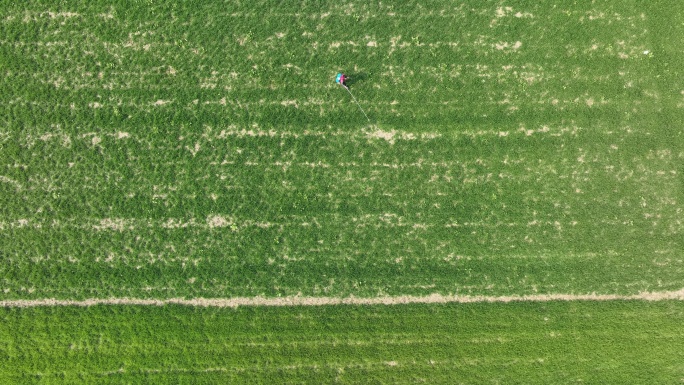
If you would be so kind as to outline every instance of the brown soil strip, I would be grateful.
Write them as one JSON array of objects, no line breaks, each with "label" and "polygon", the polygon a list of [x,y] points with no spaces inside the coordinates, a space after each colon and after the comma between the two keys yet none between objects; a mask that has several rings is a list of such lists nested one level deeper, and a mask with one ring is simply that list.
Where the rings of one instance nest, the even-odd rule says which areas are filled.
[{"label": "brown soil strip", "polygon": [[437,294],[426,296],[402,296],[365,298],[349,296],[344,298],[328,297],[307,297],[301,296],[274,298],[259,297],[211,298],[181,299],[183,298],[159,299],[113,298],[105,299],[69,300],[46,299],[30,300],[8,300],[0,301],[0,307],[74,306],[115,305],[128,305],[161,306],[169,304],[204,307],[227,307],[234,308],[240,306],[313,306],[336,305],[387,305],[410,304],[477,303],[539,302],[558,301],[604,301],[627,300],[657,301],[668,300],[684,300],[684,289],[676,291],[664,292],[650,292],[631,295],[599,294],[559,294],[516,296],[453,296]]}]

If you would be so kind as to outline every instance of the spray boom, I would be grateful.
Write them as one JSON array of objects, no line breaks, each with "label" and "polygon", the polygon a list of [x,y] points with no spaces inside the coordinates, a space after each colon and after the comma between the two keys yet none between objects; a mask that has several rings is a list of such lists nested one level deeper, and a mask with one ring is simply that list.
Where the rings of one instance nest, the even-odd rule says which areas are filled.
[{"label": "spray boom", "polygon": [[338,73],[335,80],[337,84],[341,85],[342,87],[346,89],[364,116],[365,116],[370,124],[370,120],[358,102],[354,96],[351,92],[349,88],[345,83],[348,78],[342,73]]}]

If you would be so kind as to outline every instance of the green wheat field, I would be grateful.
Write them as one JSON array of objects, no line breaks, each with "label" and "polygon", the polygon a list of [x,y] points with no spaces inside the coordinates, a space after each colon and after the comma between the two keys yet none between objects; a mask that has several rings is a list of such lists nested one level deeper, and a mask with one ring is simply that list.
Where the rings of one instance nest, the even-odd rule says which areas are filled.
[{"label": "green wheat field", "polygon": [[[376,305],[206,307],[202,306],[76,305],[91,300],[359,298],[425,297],[432,295],[473,298],[609,295],[626,298],[642,293],[671,293],[684,289],[684,50],[684,3],[675,0],[533,1],[512,0],[350,1],[25,1],[0,1],[0,304],[0,382],[26,384],[103,383],[223,383],[672,384],[684,381],[684,302],[675,300],[543,301]],[[359,105],[333,79],[339,70],[351,77],[349,88]],[[43,306],[50,299],[74,302],[75,306]]]}]

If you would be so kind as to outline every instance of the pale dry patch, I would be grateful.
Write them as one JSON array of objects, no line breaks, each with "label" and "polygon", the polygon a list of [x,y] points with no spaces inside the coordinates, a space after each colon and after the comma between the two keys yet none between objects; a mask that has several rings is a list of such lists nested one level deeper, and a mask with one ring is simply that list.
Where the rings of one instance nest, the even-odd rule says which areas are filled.
[{"label": "pale dry patch", "polygon": [[101,13],[96,16],[103,18],[105,20],[110,20],[114,19],[114,10],[110,8],[110,11],[106,13]]},{"label": "pale dry patch", "polygon": [[207,225],[211,228],[220,228],[234,225],[234,221],[230,218],[226,218],[220,215],[216,215],[208,217],[207,218]]},{"label": "pale dry patch", "polygon": [[381,139],[385,140],[391,144],[394,144],[395,139],[395,135],[398,134],[396,130],[389,131],[377,130],[378,131],[371,132],[367,134],[367,137],[371,139]]},{"label": "pale dry patch", "polygon": [[513,8],[511,7],[498,7],[495,12],[495,17],[500,18],[505,17],[505,16],[513,11]]},{"label": "pale dry patch", "polygon": [[127,132],[122,132],[120,131],[116,133],[116,138],[119,139],[123,139],[131,137],[129,136],[131,135]]},{"label": "pale dry patch", "polygon": [[535,83],[540,81],[541,76],[537,74],[531,73],[522,73],[521,75],[521,79],[522,79],[529,85],[531,85]]},{"label": "pale dry patch", "polygon": [[184,222],[178,219],[170,218],[160,225],[162,226],[161,227],[168,229],[186,228],[190,226],[191,227],[196,225],[194,219],[189,220]]},{"label": "pale dry patch", "polygon": [[121,232],[127,229],[130,230],[134,229],[134,226],[129,223],[125,220],[120,218],[106,218],[101,220],[100,220],[99,224],[93,226],[94,229],[98,231],[103,231],[110,230],[117,231]]},{"label": "pale dry patch", "polygon": [[330,166],[330,164],[320,161],[316,161],[318,162],[304,162],[299,164],[302,166],[304,166],[312,168],[329,168]]},{"label": "pale dry patch", "polygon": [[375,41],[369,41],[367,44],[368,47],[377,47],[377,42]]},{"label": "pale dry patch", "polygon": [[526,18],[532,18],[534,17],[533,13],[517,11],[516,13],[512,7],[507,6],[505,7],[499,7],[495,10],[494,19],[491,20],[489,25],[492,27],[496,26],[498,24],[499,20],[505,17]]},{"label": "pale dry patch", "polygon": [[[79,13],[71,12],[54,12],[50,11],[40,12],[34,12],[26,11],[22,20],[25,23],[33,21],[37,21],[39,18],[43,18],[48,17],[52,19],[62,18],[67,19],[75,17],[79,17],[80,15]],[[11,16],[11,19],[8,16],[8,20],[13,20],[15,18]]]},{"label": "pale dry patch", "polygon": [[47,14],[50,18],[71,18],[80,16],[80,14],[75,12],[52,12],[48,11]]},{"label": "pale dry patch", "polygon": [[54,84],[55,88],[59,89],[61,86],[65,81],[65,80],[62,76],[59,77],[53,81],[53,86]]},{"label": "pale dry patch", "polygon": [[388,55],[392,55],[392,54],[398,45],[402,37],[403,36],[400,35],[390,38],[390,49],[388,53]]},{"label": "pale dry patch", "polygon": [[[606,16],[607,15],[603,12],[595,10],[591,10],[593,11],[588,11],[586,14],[588,19],[591,21],[604,19]],[[580,20],[583,20],[583,18],[580,18]]]},{"label": "pale dry patch", "polygon": [[163,100],[159,99],[152,104],[155,106],[162,106],[171,103],[171,101],[169,100]]},{"label": "pale dry patch", "polygon": [[302,69],[298,66],[291,63],[287,63],[287,64],[282,65],[282,67],[288,70],[294,71],[296,73],[301,73]]},{"label": "pale dry patch", "polygon": [[13,179],[6,176],[0,175],[0,182],[5,183],[7,183],[13,185],[17,191],[20,191],[22,189],[22,185],[17,181]]},{"label": "pale dry patch", "polygon": [[240,46],[244,46],[250,39],[250,36],[248,35],[245,35],[238,37],[236,40]]},{"label": "pale dry patch", "polygon": [[527,129],[523,127],[522,126],[519,130],[525,134],[526,136],[530,136],[534,134],[535,132],[535,130],[533,129]]},{"label": "pale dry patch", "polygon": [[162,199],[164,200],[168,198],[168,194],[164,193],[154,193],[152,196],[152,198],[156,200],[157,199]]},{"label": "pale dry patch", "polygon": [[276,224],[275,223],[267,222],[249,221],[245,221],[244,224],[246,226],[254,226],[259,228],[266,229],[276,226]]},{"label": "pale dry patch", "polygon": [[660,99],[660,95],[657,91],[645,89],[646,90],[643,90],[644,95],[654,99]]},{"label": "pale dry patch", "polygon": [[102,141],[102,139],[98,136],[93,136],[93,138],[91,140],[92,145],[95,146],[99,145]]},{"label": "pale dry patch", "polygon": [[435,133],[427,132],[426,133],[422,133],[420,136],[421,138],[426,140],[430,140],[443,137],[441,136],[443,135],[439,133]]},{"label": "pale dry patch", "polygon": [[194,146],[194,147],[185,146],[185,149],[189,151],[192,155],[194,158],[199,151],[200,151],[201,147],[199,143],[200,142],[196,142]]},{"label": "pale dry patch", "polygon": [[517,41],[513,43],[507,42],[499,42],[494,44],[493,46],[498,50],[516,51],[520,49],[522,46],[522,42],[518,41]]},{"label": "pale dry patch", "polygon": [[92,102],[88,104],[89,107],[94,109],[98,109],[103,107],[103,105],[101,103],[97,102]]},{"label": "pale dry patch", "polygon": [[105,258],[104,262],[108,263],[112,263],[114,260],[118,258],[118,257],[115,253],[111,252],[109,252],[107,256],[107,258]]}]

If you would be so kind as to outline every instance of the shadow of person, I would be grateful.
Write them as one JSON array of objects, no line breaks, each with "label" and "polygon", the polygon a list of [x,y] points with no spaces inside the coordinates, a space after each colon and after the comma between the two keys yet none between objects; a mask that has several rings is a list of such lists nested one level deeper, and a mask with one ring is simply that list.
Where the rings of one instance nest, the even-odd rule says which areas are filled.
[{"label": "shadow of person", "polygon": [[365,81],[368,77],[367,73],[363,72],[358,72],[360,73],[351,73],[347,75],[346,85],[349,87],[353,86],[354,84],[359,83]]}]

